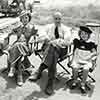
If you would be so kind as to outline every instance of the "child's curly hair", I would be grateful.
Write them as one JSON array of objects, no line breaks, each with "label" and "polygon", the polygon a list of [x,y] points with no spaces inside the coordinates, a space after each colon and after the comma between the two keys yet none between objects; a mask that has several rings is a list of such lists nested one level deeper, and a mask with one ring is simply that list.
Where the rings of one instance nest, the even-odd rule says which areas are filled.
[{"label": "child's curly hair", "polygon": [[89,37],[90,37],[90,36],[92,32],[88,27],[84,26],[80,26],[80,29],[78,33],[79,37],[81,37],[81,32],[83,31],[87,33]]}]

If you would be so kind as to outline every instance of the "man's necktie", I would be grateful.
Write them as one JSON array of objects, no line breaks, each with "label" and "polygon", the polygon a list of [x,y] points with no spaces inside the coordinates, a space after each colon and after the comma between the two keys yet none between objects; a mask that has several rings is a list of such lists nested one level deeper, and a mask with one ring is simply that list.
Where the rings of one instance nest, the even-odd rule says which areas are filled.
[{"label": "man's necktie", "polygon": [[55,27],[55,33],[54,31],[55,35],[55,38],[58,39],[59,37],[58,26]]}]

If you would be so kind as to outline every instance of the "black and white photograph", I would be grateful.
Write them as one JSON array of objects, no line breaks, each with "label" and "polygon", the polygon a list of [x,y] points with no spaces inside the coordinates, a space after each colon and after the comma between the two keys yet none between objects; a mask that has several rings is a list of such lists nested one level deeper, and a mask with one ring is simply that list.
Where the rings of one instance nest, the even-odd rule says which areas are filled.
[{"label": "black and white photograph", "polygon": [[0,100],[59,100],[100,100],[100,41],[100,0],[0,0]]}]

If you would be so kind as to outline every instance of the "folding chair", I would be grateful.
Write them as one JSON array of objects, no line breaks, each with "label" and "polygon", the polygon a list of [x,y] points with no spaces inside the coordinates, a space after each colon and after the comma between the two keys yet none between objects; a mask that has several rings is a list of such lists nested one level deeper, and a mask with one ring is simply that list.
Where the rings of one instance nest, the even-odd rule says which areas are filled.
[{"label": "folding chair", "polygon": [[[2,50],[3,52],[1,56],[4,54],[7,55],[7,62],[8,62],[8,58],[9,54],[8,55],[7,49],[9,46],[10,41],[10,37],[6,37],[8,38],[5,38],[6,45],[4,50]],[[21,55],[13,62],[15,63],[19,61],[20,59],[22,63],[21,64],[21,65],[23,69],[25,68],[25,64],[23,63],[24,59],[25,58]],[[9,63],[7,63],[7,68],[2,69],[0,72],[2,73],[7,72],[8,73],[10,69],[10,67]],[[22,71],[26,73],[29,75],[32,73],[27,70],[29,69],[25,69],[25,70]],[[11,44],[13,45],[17,42],[15,41]],[[31,47],[32,50],[32,45],[34,44],[30,43]],[[35,67],[33,66],[32,66],[33,68]],[[25,55],[28,56],[30,55]],[[17,64],[16,66],[18,66]],[[34,35],[34,37],[35,37],[35,36]]]},{"label": "folding chair", "polygon": [[[71,45],[66,48],[67,49],[67,53],[65,55],[58,59],[57,63],[64,71],[61,72],[56,74],[56,75],[55,77],[58,81],[60,76],[61,77],[65,75],[67,71],[67,74],[71,74],[64,66],[61,62],[65,60],[66,59],[67,59],[69,63],[72,55],[73,55],[71,51],[72,51],[71,48],[72,50],[71,46],[74,47]],[[43,51],[44,53],[43,49],[45,45],[44,44],[46,43],[43,44],[41,48],[39,48],[39,43],[37,42],[35,46],[36,46],[35,53],[36,56],[40,56],[39,57],[42,61],[43,57]]]},{"label": "folding chair", "polygon": [[[94,39],[94,41],[97,47],[97,56],[96,55],[92,66],[95,67],[97,66],[97,61],[96,63],[97,59],[98,53],[99,55],[98,51],[99,37],[100,28],[100,24],[92,23],[87,23],[86,26],[94,30],[92,30],[93,32],[94,34],[95,32],[95,40],[92,36],[92,39]],[[86,88],[89,90],[91,90],[91,86],[90,88],[91,83],[95,83],[96,81],[91,75],[91,74],[93,70],[90,69],[89,72],[88,76],[91,80],[90,84],[87,80],[86,84]],[[82,68],[80,68],[78,74],[79,81],[80,80],[82,80]],[[71,88],[71,84],[73,80],[72,78],[68,80],[67,83]],[[73,68],[69,62],[68,66],[72,69],[73,69]]]},{"label": "folding chair", "polygon": [[[0,56],[5,55],[7,56],[7,61],[8,59],[8,54],[6,50],[7,46],[8,48],[9,43],[9,39],[10,38],[6,37],[4,39],[4,45],[2,42],[1,47],[1,49]],[[9,70],[7,69],[9,68],[5,68],[0,71],[2,73]]]},{"label": "folding chair", "polygon": [[[67,54],[57,60],[59,61],[57,62],[64,71],[63,71],[56,75],[58,76],[56,78],[59,80],[58,78],[65,75],[66,73],[64,72],[67,72],[67,74],[71,75],[71,71],[70,73],[67,69],[61,62],[67,59],[68,61],[67,65],[69,69],[70,67],[72,70],[72,66],[70,65],[72,56],[73,56],[73,45],[72,43],[69,47],[68,45],[68,52],[66,53]],[[35,53],[38,57],[39,55],[39,57],[42,61],[43,57],[42,52],[43,54],[42,48],[38,49],[38,44],[37,42],[37,47],[35,51]],[[89,79],[90,77],[92,81],[95,82],[95,79],[90,76],[92,75],[88,75]],[[80,68],[79,76],[81,79],[81,70]],[[96,67],[96,63],[95,61],[95,65]]]},{"label": "folding chair", "polygon": [[[91,73],[94,71],[90,69],[88,75],[88,76],[91,80],[92,81],[87,81],[85,85],[86,85],[87,90],[91,90],[91,86],[90,88],[91,83],[95,83],[96,81],[91,75]],[[84,68],[80,68],[78,71],[78,83],[82,82],[81,81],[83,77],[82,75],[83,69]],[[72,75],[69,79],[69,80],[66,81],[66,83],[71,89],[71,86],[73,82],[73,77]],[[71,68],[73,71],[73,65],[72,67],[69,63],[68,65],[70,69]],[[96,67],[96,58],[93,66],[92,64],[93,67]],[[80,85],[79,83],[79,88],[80,86]]]}]

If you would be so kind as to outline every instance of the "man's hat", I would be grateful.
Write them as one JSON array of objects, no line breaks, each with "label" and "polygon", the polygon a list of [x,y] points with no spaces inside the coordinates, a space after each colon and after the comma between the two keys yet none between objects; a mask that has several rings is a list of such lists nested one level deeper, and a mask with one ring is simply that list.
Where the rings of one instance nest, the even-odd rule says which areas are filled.
[{"label": "man's hat", "polygon": [[80,26],[80,30],[84,31],[90,34],[93,32],[86,26]]}]

